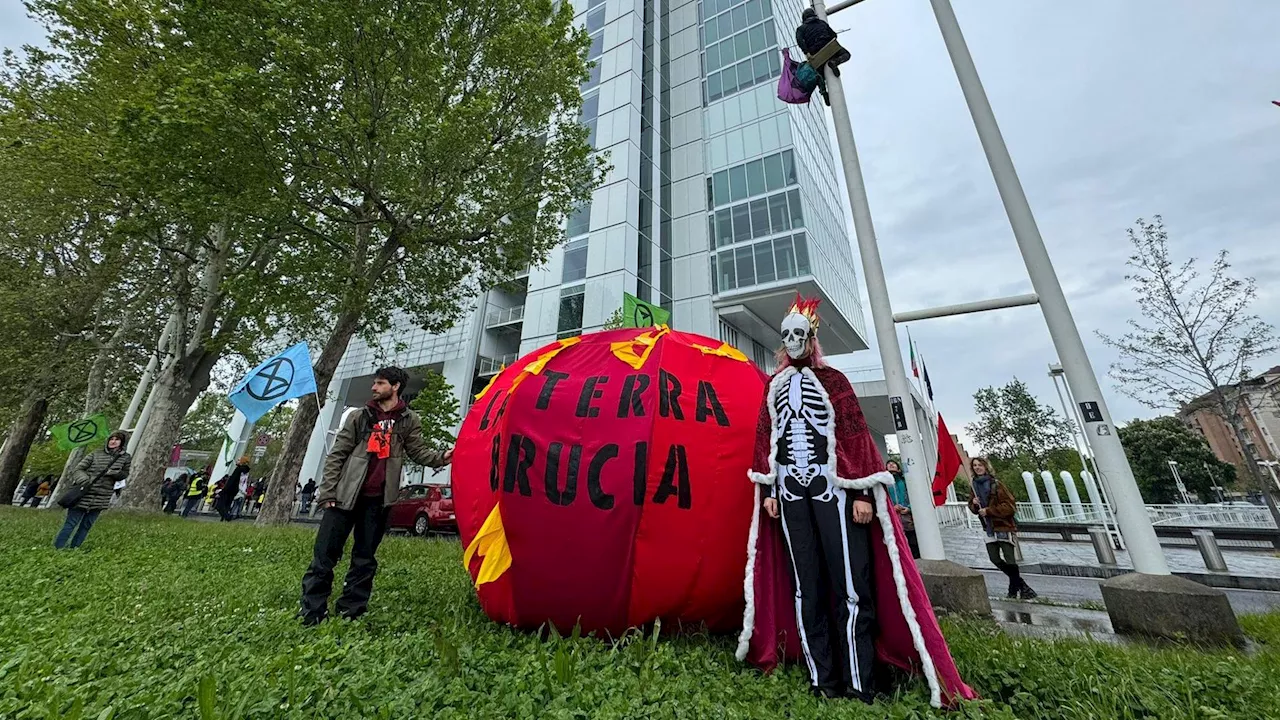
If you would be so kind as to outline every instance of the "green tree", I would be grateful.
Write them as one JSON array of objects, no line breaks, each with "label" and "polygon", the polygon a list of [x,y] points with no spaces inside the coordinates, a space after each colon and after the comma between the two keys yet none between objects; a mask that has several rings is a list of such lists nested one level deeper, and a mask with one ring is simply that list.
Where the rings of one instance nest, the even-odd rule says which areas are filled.
[{"label": "green tree", "polygon": [[1145,501],[1151,503],[1182,503],[1183,499],[1177,489],[1168,461],[1177,461],[1179,474],[1188,490],[1195,493],[1202,501],[1211,501],[1219,499],[1212,486],[1225,487],[1235,481],[1235,466],[1218,460],[1203,437],[1175,418],[1166,416],[1145,420],[1134,420],[1119,429],[1118,433]]},{"label": "green tree", "polygon": [[207,391],[201,395],[199,399],[183,419],[179,443],[186,449],[216,452],[221,451],[226,435],[226,429],[235,411],[226,394],[214,391]]},{"label": "green tree", "polygon": [[[450,326],[478,289],[511,278],[562,240],[564,216],[584,201],[602,176],[602,160],[592,155],[585,128],[577,123],[589,43],[586,33],[573,27],[573,7],[544,0],[490,0],[465,8],[438,0],[372,0],[355,4],[333,0],[305,0],[287,5],[296,33],[273,56],[273,62],[296,80],[278,89],[279,100],[297,109],[296,118],[278,135],[293,168],[299,209],[291,218],[292,230],[315,241],[295,257],[300,269],[341,267],[340,286],[318,294],[324,330],[313,372],[322,398],[353,335],[371,338],[390,325],[397,310],[431,331]],[[319,412],[305,402],[298,408],[271,485],[282,492],[267,499],[259,524],[287,523],[295,483]]]},{"label": "green tree", "polygon": [[[109,219],[112,244],[134,260],[121,275],[156,293],[150,307],[163,318],[173,319],[175,328],[164,350],[167,359],[156,379],[152,415],[135,454],[134,473],[123,499],[126,505],[154,508],[165,459],[178,437],[182,417],[208,384],[212,367],[230,351],[254,356],[257,337],[271,337],[278,320],[272,297],[291,283],[268,282],[282,253],[278,218],[289,175],[269,140],[282,121],[272,88],[282,81],[269,61],[275,20],[267,11],[273,3],[251,1],[235,5],[238,15],[211,5],[144,0],[123,4],[102,0],[31,0],[27,9],[46,26],[49,47],[12,62],[6,80],[6,124],[18,134],[7,146],[33,167],[54,167],[62,148],[86,148],[70,155],[77,173],[55,172],[57,197],[102,199],[86,217]],[[76,204],[45,203],[66,212],[58,222],[73,227],[80,212]]]},{"label": "green tree", "polygon": [[425,385],[421,392],[411,401],[410,406],[422,419],[424,437],[431,446],[440,451],[449,449],[454,445],[455,438],[452,432],[459,422],[459,403],[452,385],[439,372],[429,371],[424,376]]},{"label": "green tree", "polygon": [[622,328],[624,320],[622,308],[618,308],[606,319],[603,326],[602,330],[610,330]]},{"label": "green tree", "polygon": [[966,426],[966,430],[989,455],[1010,460],[1023,457],[1032,467],[1022,468],[1029,470],[1042,469],[1052,449],[1066,446],[1071,442],[1072,422],[1060,417],[1052,407],[1038,402],[1025,383],[1015,378],[1004,386],[980,388],[974,395],[975,411],[978,419]]},{"label": "green tree", "polygon": [[121,393],[120,382],[140,369],[149,332],[146,321],[155,302],[144,267],[154,267],[154,256],[122,240],[120,230],[130,211],[108,183],[96,183],[106,170],[101,132],[65,132],[64,118],[86,119],[90,112],[76,92],[49,72],[44,52],[29,48],[26,55],[7,54],[0,75],[0,264],[0,331],[9,340],[0,351],[0,416],[10,427],[9,440],[0,459],[0,498],[7,498],[30,446],[49,417],[57,423],[102,411]]},{"label": "green tree", "polygon": [[1258,294],[1255,279],[1233,277],[1227,251],[1220,251],[1203,275],[1194,257],[1178,263],[1171,257],[1168,238],[1159,214],[1150,223],[1138,218],[1136,227],[1126,231],[1133,248],[1126,280],[1131,281],[1142,320],[1129,319],[1129,331],[1118,338],[1098,333],[1103,341],[1118,351],[1121,358],[1109,369],[1119,391],[1153,408],[1176,410],[1196,402],[1214,410],[1233,429],[1256,487],[1260,489],[1274,520],[1280,526],[1280,511],[1273,497],[1269,476],[1259,467],[1257,455],[1247,436],[1242,410],[1250,395],[1239,388],[1251,375],[1250,365],[1278,349],[1274,329],[1248,310]]}]

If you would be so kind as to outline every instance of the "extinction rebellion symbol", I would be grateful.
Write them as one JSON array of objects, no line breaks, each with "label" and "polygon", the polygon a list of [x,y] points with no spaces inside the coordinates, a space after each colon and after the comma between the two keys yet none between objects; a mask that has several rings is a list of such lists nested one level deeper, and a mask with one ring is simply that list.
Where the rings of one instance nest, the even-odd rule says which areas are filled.
[{"label": "extinction rebellion symbol", "polygon": [[91,418],[81,420],[70,424],[67,429],[67,441],[74,444],[85,443],[91,441],[99,435],[99,430],[95,421]]},{"label": "extinction rebellion symbol", "polygon": [[288,392],[294,379],[294,365],[289,359],[281,357],[274,360],[259,370],[246,386],[245,390],[253,398],[260,401],[271,401],[285,396]]},{"label": "extinction rebellion symbol", "polygon": [[641,328],[651,327],[655,325],[653,314],[651,309],[647,304],[637,303],[633,310],[633,317],[634,327]]}]

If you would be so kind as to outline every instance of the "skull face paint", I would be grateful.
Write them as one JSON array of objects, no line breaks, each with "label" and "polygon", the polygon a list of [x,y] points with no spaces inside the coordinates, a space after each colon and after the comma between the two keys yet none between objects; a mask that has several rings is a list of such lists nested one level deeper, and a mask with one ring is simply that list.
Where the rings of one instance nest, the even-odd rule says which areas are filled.
[{"label": "skull face paint", "polygon": [[789,357],[793,359],[802,359],[809,354],[809,341],[811,333],[810,320],[800,313],[791,313],[784,318],[781,325],[781,334],[785,349]]}]

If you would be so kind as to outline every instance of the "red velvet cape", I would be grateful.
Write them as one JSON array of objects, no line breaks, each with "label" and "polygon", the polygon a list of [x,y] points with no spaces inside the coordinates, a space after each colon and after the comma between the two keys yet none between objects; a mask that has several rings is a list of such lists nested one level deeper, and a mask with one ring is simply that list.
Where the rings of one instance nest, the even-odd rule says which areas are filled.
[{"label": "red velvet cape", "polygon": [[796,372],[811,373],[823,388],[833,421],[828,433],[828,447],[835,447],[835,468],[828,467],[828,476],[843,488],[868,490],[874,497],[876,518],[872,523],[873,573],[877,618],[875,645],[877,660],[926,677],[934,707],[953,706],[959,701],[978,697],[959,675],[914,562],[896,513],[891,511],[885,487],[894,481],[887,472],[869,431],[852,386],[842,373],[829,367],[809,368],[786,367],[772,378],[761,407],[752,468],[747,475],[756,485],[744,588],[746,607],[737,657],[769,672],[783,661],[800,659],[801,653],[794,602],[795,591],[789,555],[779,523],[761,510],[761,486],[776,483],[776,425],[771,397]]}]

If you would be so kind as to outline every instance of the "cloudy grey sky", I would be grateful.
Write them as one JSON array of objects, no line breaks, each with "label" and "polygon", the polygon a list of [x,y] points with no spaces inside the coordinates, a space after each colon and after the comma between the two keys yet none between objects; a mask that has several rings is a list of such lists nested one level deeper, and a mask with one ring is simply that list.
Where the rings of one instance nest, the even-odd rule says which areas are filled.
[{"label": "cloudy grey sky", "polygon": [[[1269,103],[1280,98],[1280,3],[1273,0],[1076,0],[954,0],[955,10],[1095,367],[1103,375],[1114,357],[1093,332],[1118,333],[1137,307],[1123,278],[1128,248],[1124,232],[1137,218],[1163,214],[1175,256],[1208,258],[1225,247],[1239,272],[1257,277],[1261,293],[1254,310],[1272,325],[1280,324],[1280,197],[1280,108]],[[1032,291],[928,0],[870,0],[831,17],[853,59],[843,76],[894,309],[907,310]],[[1057,358],[1037,307],[913,323],[911,333],[928,364],[939,407],[954,432],[973,419],[973,390],[1019,377],[1046,403],[1059,404],[1045,366]],[[1157,414],[1116,392],[1110,379],[1101,380],[1118,421]],[[875,363],[877,355],[861,352],[857,364]]]},{"label": "cloudy grey sky", "polygon": [[[1228,248],[1238,269],[1259,279],[1258,315],[1280,325],[1280,200],[1280,108],[1269,103],[1280,98],[1280,0],[1075,0],[954,0],[957,14],[1094,363],[1102,375],[1113,358],[1093,331],[1118,332],[1136,308],[1124,280],[1125,230],[1137,218],[1163,213],[1176,255],[1206,257]],[[927,0],[869,0],[832,18],[853,58],[844,77],[894,306],[898,311],[1031,291],[1019,255]],[[973,418],[971,395],[980,386],[1004,383],[1016,375],[1029,383],[1044,402],[1057,403],[1045,366],[1056,359],[1038,309],[1033,307],[915,323],[910,330],[928,363],[939,406],[955,432]],[[42,34],[13,0],[0,1],[0,46],[40,41]],[[1154,414],[1115,392],[1104,378],[1114,416],[1126,419]],[[879,364],[874,351],[850,359],[853,365]]]}]

